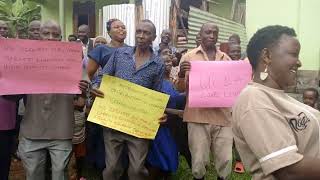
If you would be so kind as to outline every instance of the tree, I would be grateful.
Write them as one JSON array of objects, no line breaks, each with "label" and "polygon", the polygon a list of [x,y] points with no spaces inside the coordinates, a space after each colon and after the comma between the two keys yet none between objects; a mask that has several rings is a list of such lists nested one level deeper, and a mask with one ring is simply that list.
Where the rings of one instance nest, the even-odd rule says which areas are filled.
[{"label": "tree", "polygon": [[12,35],[16,36],[20,38],[24,38],[27,37],[27,31],[28,25],[31,21],[36,20],[40,20],[41,18],[41,6],[39,5],[40,1],[30,0],[0,0],[0,20],[3,20],[8,22],[9,23]]}]

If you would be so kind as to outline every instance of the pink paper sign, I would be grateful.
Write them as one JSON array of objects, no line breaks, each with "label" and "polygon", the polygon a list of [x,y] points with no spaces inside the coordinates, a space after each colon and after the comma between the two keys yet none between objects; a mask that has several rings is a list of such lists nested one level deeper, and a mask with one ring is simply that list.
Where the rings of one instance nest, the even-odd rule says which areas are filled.
[{"label": "pink paper sign", "polygon": [[50,41],[18,40],[20,39],[0,39],[0,95],[21,94],[31,94],[54,93],[76,94],[80,92],[78,85],[82,75],[82,48],[80,43],[73,43]]},{"label": "pink paper sign", "polygon": [[189,76],[189,107],[230,107],[234,104],[235,100],[242,90],[251,80],[252,71],[251,66],[248,61],[192,61],[191,64],[191,70]]}]

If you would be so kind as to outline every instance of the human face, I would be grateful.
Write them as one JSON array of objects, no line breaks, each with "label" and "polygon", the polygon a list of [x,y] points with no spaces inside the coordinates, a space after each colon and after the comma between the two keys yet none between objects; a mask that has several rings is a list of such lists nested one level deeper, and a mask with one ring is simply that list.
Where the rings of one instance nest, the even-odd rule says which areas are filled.
[{"label": "human face", "polygon": [[167,48],[162,50],[160,55],[163,56],[169,55],[168,56],[172,54],[170,53],[172,53],[170,49]]},{"label": "human face", "polygon": [[0,21],[0,37],[4,37],[7,38],[8,37],[9,29],[7,23],[6,23],[2,21]]},{"label": "human face", "polygon": [[217,42],[219,30],[217,26],[213,24],[208,23],[203,26],[201,32],[200,31],[201,42],[202,46],[203,46],[207,49],[214,47]]},{"label": "human face", "polygon": [[196,45],[197,47],[200,46],[201,42],[201,38],[199,32],[196,36]]},{"label": "human face", "polygon": [[315,107],[316,101],[317,101],[315,92],[313,91],[305,91],[303,94],[303,103],[312,107]]},{"label": "human face", "polygon": [[40,31],[40,36],[42,40],[57,41],[61,41],[61,32],[60,28],[56,25],[52,25],[50,26],[42,27]]},{"label": "human face", "polygon": [[171,41],[172,35],[170,31],[168,30],[164,30],[161,35],[161,42],[165,44],[169,44]]},{"label": "human face", "polygon": [[95,42],[94,47],[97,47],[99,45],[103,45],[107,44],[106,40],[101,38],[100,39],[96,39]]},{"label": "human face", "polygon": [[172,54],[172,65],[174,66],[178,66],[179,65],[178,61],[178,57],[177,59],[176,54]]},{"label": "human face", "polygon": [[153,32],[153,27],[150,23],[146,22],[142,22],[138,24],[136,30],[136,46],[139,48],[144,49],[149,48],[153,41],[154,41],[155,37],[154,30]]},{"label": "human face", "polygon": [[230,38],[228,43],[231,44],[235,44],[240,45],[240,43],[237,38],[232,38],[234,37]]},{"label": "human face", "polygon": [[172,62],[172,58],[168,55],[164,56],[163,55],[163,59],[165,64],[165,70],[166,74],[170,74],[171,73],[172,65],[173,67]]},{"label": "human face", "polygon": [[88,42],[89,38],[89,31],[90,31],[88,26],[84,25],[81,25],[78,29],[78,38],[85,44]]},{"label": "human face", "polygon": [[35,23],[30,24],[28,30],[28,35],[29,39],[35,40],[39,40],[40,38],[40,25],[41,25],[39,21],[39,23],[35,22]]},{"label": "human face", "polygon": [[118,41],[119,42],[123,42],[125,39],[127,34],[126,27],[121,21],[114,21],[113,23],[112,21],[111,28],[109,34],[112,40]]},{"label": "human face", "polygon": [[229,50],[228,54],[232,60],[239,60],[241,57],[241,47],[238,45],[231,45],[230,47],[229,45]]},{"label": "human face", "polygon": [[74,42],[78,40],[77,39],[76,37],[68,37],[68,41],[70,42]]},{"label": "human face", "polygon": [[268,58],[270,62],[268,66],[268,72],[271,79],[275,82],[275,87],[273,88],[276,88],[284,90],[288,88],[290,86],[294,86],[296,83],[297,72],[299,67],[301,67],[301,63],[299,59],[300,48],[300,44],[298,40],[294,37],[283,34],[280,38],[278,44],[272,47],[269,54]]}]

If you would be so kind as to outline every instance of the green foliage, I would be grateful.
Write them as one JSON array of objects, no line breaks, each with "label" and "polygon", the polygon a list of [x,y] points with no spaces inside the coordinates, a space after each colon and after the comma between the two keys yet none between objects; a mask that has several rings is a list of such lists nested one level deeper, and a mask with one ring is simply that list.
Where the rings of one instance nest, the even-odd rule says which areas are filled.
[{"label": "green foliage", "polygon": [[31,21],[36,20],[40,20],[41,18],[41,6],[39,5],[40,1],[32,0],[0,0],[0,20],[3,20],[9,23],[11,32],[12,35],[17,36],[22,38],[27,37],[27,31],[28,25]]}]

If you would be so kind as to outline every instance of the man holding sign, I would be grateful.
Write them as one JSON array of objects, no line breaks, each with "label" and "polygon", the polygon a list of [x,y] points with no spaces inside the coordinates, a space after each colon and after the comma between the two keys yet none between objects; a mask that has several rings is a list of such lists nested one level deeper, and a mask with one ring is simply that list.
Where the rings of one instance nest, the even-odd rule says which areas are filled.
[{"label": "man holding sign", "polygon": [[[125,47],[117,49],[111,57],[103,69],[103,73],[112,76],[125,80],[152,90],[160,91],[164,73],[164,62],[153,51],[151,47],[152,43],[156,37],[156,29],[153,23],[148,20],[143,20],[136,27],[136,47]],[[120,158],[123,149],[125,145],[127,146],[129,159],[129,163],[128,176],[130,180],[143,180],[148,178],[148,172],[144,165],[149,147],[149,140],[136,137],[110,128],[104,127],[104,137],[106,156],[106,167],[103,174],[103,180],[117,180],[120,178],[122,170]],[[166,120],[166,116],[163,116],[160,120],[161,123]],[[94,110],[94,107],[91,111],[91,114]],[[132,100],[129,97],[128,100]],[[122,108],[125,108],[124,104]],[[150,109],[144,109],[147,111]]]},{"label": "man holding sign", "polygon": [[[203,179],[206,172],[206,166],[210,161],[210,149],[214,155],[214,163],[220,179],[226,179],[231,172],[232,160],[232,147],[233,139],[230,124],[231,113],[228,108],[190,108],[188,102],[190,97],[188,97],[187,104],[184,113],[184,119],[188,124],[188,132],[189,146],[192,157],[192,173],[195,179]],[[188,91],[189,72],[191,68],[191,64],[190,61],[219,61],[230,60],[230,58],[224,53],[218,50],[215,45],[218,39],[219,28],[214,23],[206,23],[201,27],[200,34],[201,42],[200,46],[194,49],[183,56],[180,65],[179,79],[176,84],[179,91]]]},{"label": "man holding sign", "polygon": [[[26,180],[45,179],[45,173],[46,151],[49,151],[52,164],[52,180],[62,180],[67,179],[67,173],[66,168],[70,158],[72,149],[73,123],[74,123],[73,102],[74,95],[66,94],[35,94],[33,95],[27,95],[26,107],[24,120],[21,122],[20,133],[21,136],[19,146],[19,150],[24,167],[26,171]],[[40,32],[41,40],[57,41],[61,41],[61,30],[59,25],[53,21],[47,21],[41,25]]]}]

